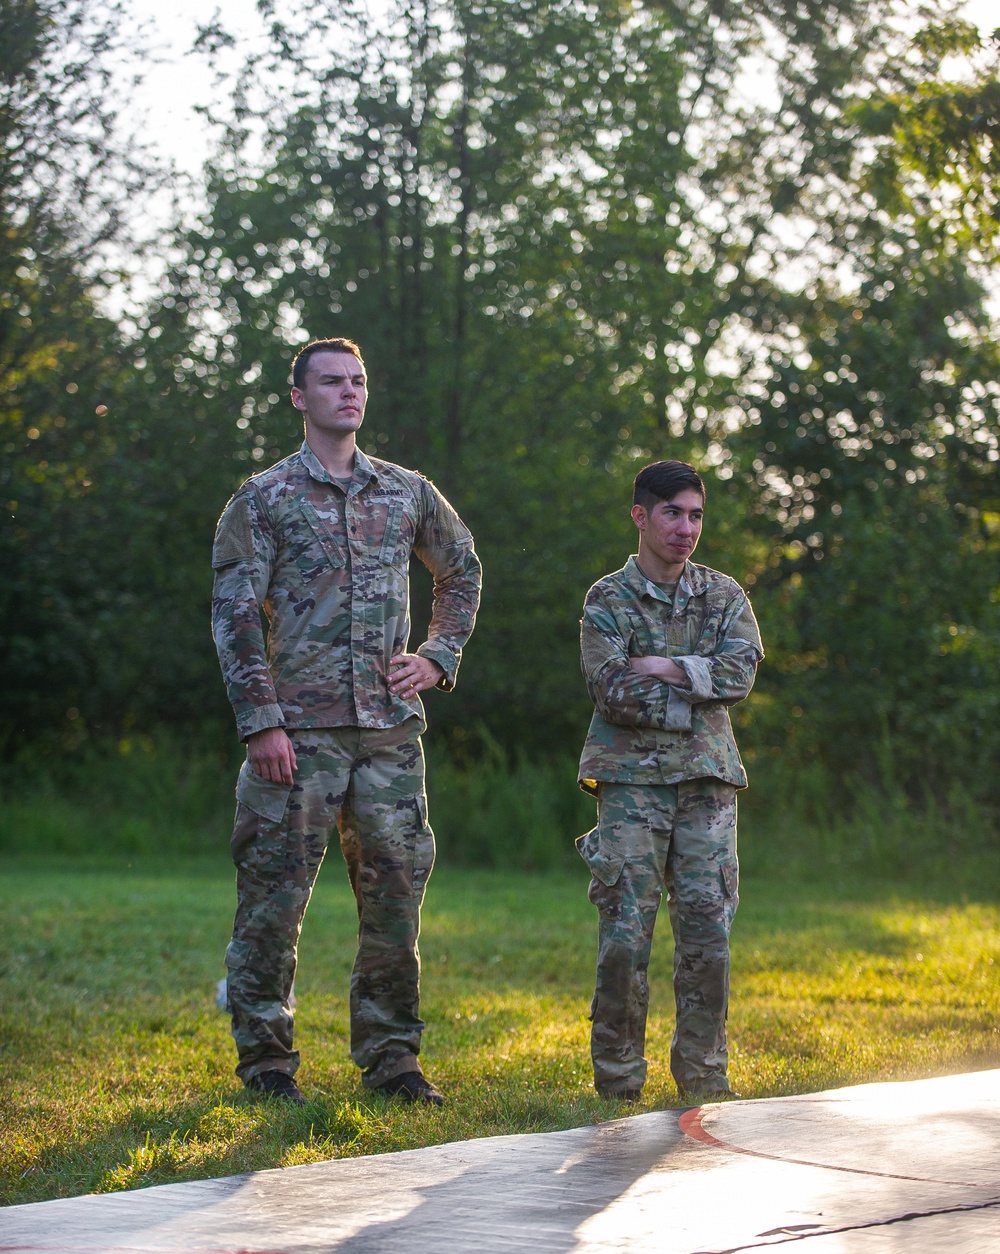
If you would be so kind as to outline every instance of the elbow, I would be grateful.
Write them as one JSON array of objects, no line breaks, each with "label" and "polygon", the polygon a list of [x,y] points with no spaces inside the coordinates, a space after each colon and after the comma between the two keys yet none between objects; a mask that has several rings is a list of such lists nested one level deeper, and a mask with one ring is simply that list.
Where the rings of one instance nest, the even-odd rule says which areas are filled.
[{"label": "elbow", "polygon": [[597,713],[604,721],[614,724],[620,723],[620,711],[617,705],[609,699],[609,693],[606,686],[588,679],[587,683],[588,691]]},{"label": "elbow", "polygon": [[597,712],[604,721],[612,725],[625,726],[639,726],[646,725],[647,720],[642,720],[634,706],[629,703],[616,702],[605,693],[595,688],[591,687],[591,696]]},{"label": "elbow", "polygon": [[752,690],[755,676],[753,670],[747,674],[732,678],[725,686],[721,698],[728,704],[736,704],[746,699]]}]

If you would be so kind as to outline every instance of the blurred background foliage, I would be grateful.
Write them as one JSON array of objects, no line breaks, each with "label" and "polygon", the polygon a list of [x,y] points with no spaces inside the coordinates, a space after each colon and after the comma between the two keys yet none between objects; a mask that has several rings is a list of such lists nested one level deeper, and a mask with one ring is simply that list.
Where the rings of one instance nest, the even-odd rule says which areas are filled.
[{"label": "blurred background foliage", "polygon": [[[482,613],[454,695],[429,697],[435,760],[467,813],[485,811],[469,772],[522,778],[507,800],[534,795],[553,824],[580,825],[571,764],[590,716],[577,658],[579,608],[588,585],[631,552],[630,479],[647,459],[693,459],[710,485],[700,560],[733,573],[751,592],[769,653],[752,698],[736,711],[763,827],[800,812],[839,821],[856,805],[987,813],[1000,801],[1000,495],[997,478],[1000,377],[995,319],[1000,106],[996,45],[948,10],[874,0],[683,0],[424,0],[382,17],[326,0],[268,1],[272,46],[249,55],[223,116],[226,137],[206,176],[202,216],[156,243],[164,280],[130,317],[110,317],[106,293],[123,283],[108,259],[138,250],[124,209],[165,179],[122,134],[113,109],[117,10],[98,0],[0,0],[0,559],[0,695],[7,780],[85,779],[100,745],[190,763],[199,796],[234,748],[207,624],[213,522],[241,479],[296,449],[302,435],[287,397],[290,358],[311,337],[346,334],[362,343],[372,383],[361,446],[433,477],[472,526],[487,575]],[[237,40],[215,22],[201,32],[207,56]],[[430,587],[415,571],[416,631],[425,623]],[[471,857],[476,834],[450,838],[455,858]]]}]

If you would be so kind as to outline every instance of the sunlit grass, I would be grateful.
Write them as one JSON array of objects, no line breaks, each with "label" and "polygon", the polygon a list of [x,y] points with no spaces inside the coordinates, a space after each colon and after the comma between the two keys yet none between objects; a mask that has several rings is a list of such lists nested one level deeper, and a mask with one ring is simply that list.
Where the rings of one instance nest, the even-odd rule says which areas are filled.
[{"label": "sunlit grass", "polygon": [[[423,939],[426,1070],[449,1094],[445,1110],[406,1109],[362,1091],[348,1053],[347,987],[356,924],[342,869],[331,859],[312,902],[300,952],[298,1038],[305,1059],[299,1078],[311,1102],[301,1110],[250,1101],[234,1078],[227,1019],[212,1004],[234,904],[230,870],[203,862],[111,866],[63,860],[5,863],[0,881],[0,1071],[0,1167],[5,1202],[127,1188],[418,1146],[468,1137],[566,1127],[614,1117],[621,1108],[597,1098],[591,1088],[586,1012],[592,988],[595,924],[584,872],[543,876],[443,868],[434,873],[425,911]],[[877,1080],[900,1079],[1000,1064],[1000,909],[990,903],[881,897],[875,884],[856,890],[746,879],[734,937],[731,1080],[749,1098]],[[651,970],[650,1077],[642,1109],[677,1104],[666,1060],[672,1027],[669,930],[664,916]]]}]

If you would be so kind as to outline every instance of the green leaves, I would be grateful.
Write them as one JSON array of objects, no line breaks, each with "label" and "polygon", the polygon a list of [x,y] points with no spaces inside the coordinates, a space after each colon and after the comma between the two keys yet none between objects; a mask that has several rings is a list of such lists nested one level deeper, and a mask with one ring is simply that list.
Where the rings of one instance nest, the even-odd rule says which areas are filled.
[{"label": "green leaves", "polygon": [[[993,787],[986,763],[998,747],[991,669],[997,662],[997,349],[983,299],[997,245],[996,66],[989,47],[967,23],[936,17],[915,32],[892,21],[886,2],[581,4],[573,0],[458,0],[401,8],[376,22],[361,7],[288,2],[271,6],[272,47],[249,56],[229,112],[229,135],[207,180],[204,220],[175,239],[177,261],[131,339],[96,315],[87,290],[87,259],[118,218],[73,214],[73,201],[42,193],[0,145],[0,200],[18,261],[0,274],[0,418],[11,464],[2,490],[19,505],[0,542],[13,574],[0,599],[13,722],[30,738],[52,727],[188,722],[224,712],[203,612],[212,521],[239,480],[297,447],[302,429],[286,397],[293,352],[310,337],[347,334],[362,342],[372,382],[362,446],[433,476],[473,527],[486,570],[485,602],[455,696],[431,699],[434,727],[454,746],[480,724],[504,746],[545,755],[580,745],[590,709],[576,660],[579,607],[591,581],[622,564],[632,545],[630,478],[647,459],[693,458],[710,478],[707,528],[698,557],[751,584],[770,656],[746,710],[744,743],[844,773],[893,769],[914,790],[961,775],[980,793]],[[82,7],[56,1],[9,9],[21,23],[4,65],[32,144],[61,133],[50,68],[67,58]],[[97,130],[105,125],[98,70],[73,79]],[[231,42],[216,25],[204,32],[206,48]],[[416,571],[416,605],[431,595]]]}]

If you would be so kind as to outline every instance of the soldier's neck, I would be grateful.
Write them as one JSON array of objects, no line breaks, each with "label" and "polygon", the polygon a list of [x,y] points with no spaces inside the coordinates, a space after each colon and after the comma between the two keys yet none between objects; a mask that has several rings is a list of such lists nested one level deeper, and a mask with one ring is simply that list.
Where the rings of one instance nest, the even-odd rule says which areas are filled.
[{"label": "soldier's neck", "polygon": [[306,432],[309,447],[326,470],[335,478],[348,478],[353,474],[356,451],[355,432],[329,433],[313,429]]},{"label": "soldier's neck", "polygon": [[668,562],[649,551],[640,538],[639,550],[636,559],[637,564],[644,577],[658,584],[672,584],[677,582],[684,572],[685,562]]}]

